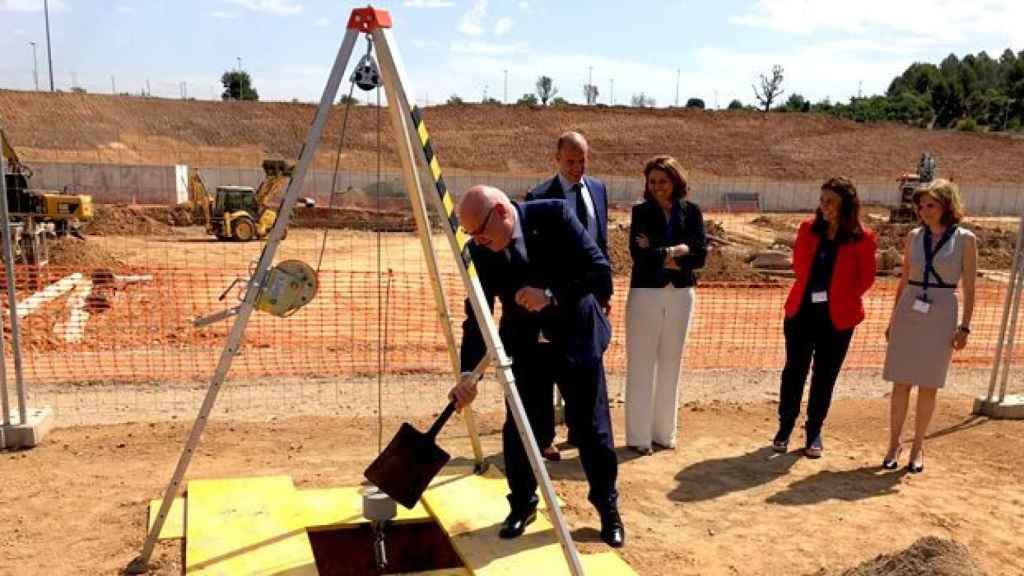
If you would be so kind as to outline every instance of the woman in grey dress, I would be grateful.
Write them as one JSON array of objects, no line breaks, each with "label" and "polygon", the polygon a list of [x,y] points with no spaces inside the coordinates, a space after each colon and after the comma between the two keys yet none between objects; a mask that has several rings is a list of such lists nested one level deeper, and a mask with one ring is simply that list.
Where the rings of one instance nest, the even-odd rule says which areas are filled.
[{"label": "woman in grey dress", "polygon": [[[901,279],[896,292],[896,302],[886,333],[888,344],[883,374],[885,380],[893,382],[890,416],[891,424],[889,449],[883,461],[883,468],[894,469],[898,466],[903,425],[908,411],[911,387],[918,387],[914,438],[907,468],[912,474],[923,471],[923,443],[934,408],[937,390],[944,386],[953,351],[963,349],[967,342],[974,305],[975,280],[977,269],[977,242],[973,233],[958,226],[963,214],[958,188],[950,181],[939,179],[914,193],[913,200],[922,225],[909,233],[905,246]],[[963,316],[957,324],[959,302],[956,289],[959,282],[963,298]]]}]

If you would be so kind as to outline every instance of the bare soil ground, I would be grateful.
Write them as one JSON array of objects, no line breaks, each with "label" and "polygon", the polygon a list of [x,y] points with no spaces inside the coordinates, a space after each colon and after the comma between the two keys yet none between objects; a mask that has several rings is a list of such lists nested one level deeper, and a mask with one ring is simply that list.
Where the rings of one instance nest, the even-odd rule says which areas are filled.
[{"label": "bare soil ground", "polygon": [[[1019,183],[1024,140],[992,135],[923,130],[892,124],[865,125],[816,114],[763,114],[755,112],[572,106],[539,108],[490,105],[431,106],[423,114],[445,170],[526,174],[547,173],[551,168],[552,147],[558,134],[572,128],[585,133],[593,148],[592,173],[635,175],[645,159],[659,152],[676,155],[695,176],[754,177],[775,180],[817,180],[836,174],[872,179],[897,176],[914,167],[923,150],[939,158],[942,175],[973,183]],[[314,105],[294,103],[189,101],[83,94],[0,91],[0,115],[13,142],[26,161],[47,161],[169,164],[182,163],[197,166],[258,166],[267,154],[293,158],[298,154],[314,111]],[[375,165],[377,108],[357,106],[350,112],[342,168],[364,169]],[[341,133],[341,108],[337,108],[326,129],[319,164],[326,168],[333,166],[333,151]],[[384,161],[388,168],[399,165],[393,143],[385,137]]]},{"label": "bare soil ground", "polygon": [[[796,454],[773,455],[766,445],[774,429],[774,403],[763,401],[738,403],[694,395],[684,387],[688,400],[680,410],[680,447],[641,458],[620,449],[619,488],[628,541],[621,555],[642,575],[826,575],[833,576],[1024,575],[1024,475],[1019,464],[1024,458],[1023,423],[969,418],[970,398],[942,394],[927,448],[926,472],[918,475],[880,470],[887,428],[886,399],[842,397],[834,404],[826,430],[826,457],[814,462]],[[58,428],[35,450],[0,453],[0,558],[0,574],[115,574],[138,553],[144,536],[146,503],[165,487],[191,422],[161,422]],[[281,414],[257,422],[213,419],[188,473],[189,479],[288,474],[303,488],[359,484],[362,470],[375,454],[376,419],[320,416],[288,417]],[[585,552],[604,549],[595,532],[599,520],[585,499],[586,487],[575,452],[567,449],[563,462],[548,465],[576,541]],[[500,415],[491,412],[479,419],[486,453],[500,466]],[[163,542],[157,549],[158,574],[180,574],[180,544]],[[451,425],[440,442],[458,457],[470,453],[461,425]],[[622,410],[617,405],[613,415],[621,444]],[[385,420],[385,438],[390,436],[400,420]],[[921,537],[940,537],[947,542],[929,541],[906,550]],[[410,419],[423,430],[430,415]]]}]

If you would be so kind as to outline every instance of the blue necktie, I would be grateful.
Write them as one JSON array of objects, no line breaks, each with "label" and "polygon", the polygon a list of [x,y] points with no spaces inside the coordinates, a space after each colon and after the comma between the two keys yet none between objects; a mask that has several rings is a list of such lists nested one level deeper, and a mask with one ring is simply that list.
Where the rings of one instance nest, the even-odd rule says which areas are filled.
[{"label": "blue necktie", "polygon": [[575,209],[577,217],[584,229],[589,231],[589,217],[585,201],[583,195],[582,184],[578,183],[572,186],[572,188],[576,195]]}]

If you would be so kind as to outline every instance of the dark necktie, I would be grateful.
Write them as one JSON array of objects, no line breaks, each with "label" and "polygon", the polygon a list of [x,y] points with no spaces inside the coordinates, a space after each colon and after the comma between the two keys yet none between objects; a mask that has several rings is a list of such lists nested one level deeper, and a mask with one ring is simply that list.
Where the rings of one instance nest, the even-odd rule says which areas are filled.
[{"label": "dark necktie", "polygon": [[583,195],[582,184],[577,182],[572,188],[576,195],[576,205],[575,209],[577,217],[585,230],[589,230],[589,219],[585,201]]}]

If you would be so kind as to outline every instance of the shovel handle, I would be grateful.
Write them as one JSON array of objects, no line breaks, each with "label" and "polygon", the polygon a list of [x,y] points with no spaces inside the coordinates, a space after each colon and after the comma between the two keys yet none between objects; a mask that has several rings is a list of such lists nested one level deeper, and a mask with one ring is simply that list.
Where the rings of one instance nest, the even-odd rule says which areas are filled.
[{"label": "shovel handle", "polygon": [[451,417],[455,410],[455,402],[451,400],[428,431],[427,436],[432,440],[436,439],[437,436],[448,420]]}]

